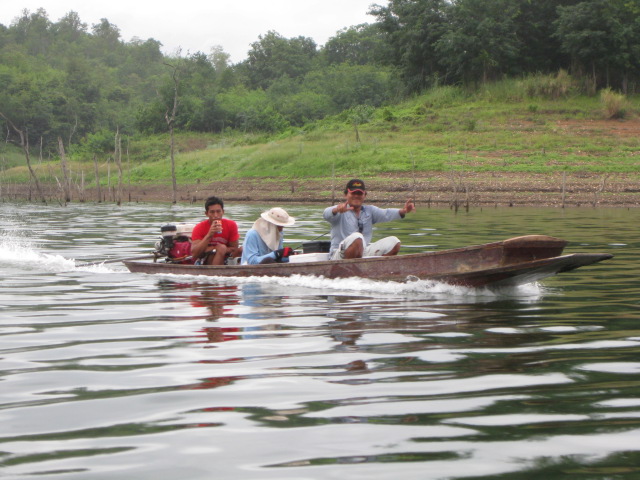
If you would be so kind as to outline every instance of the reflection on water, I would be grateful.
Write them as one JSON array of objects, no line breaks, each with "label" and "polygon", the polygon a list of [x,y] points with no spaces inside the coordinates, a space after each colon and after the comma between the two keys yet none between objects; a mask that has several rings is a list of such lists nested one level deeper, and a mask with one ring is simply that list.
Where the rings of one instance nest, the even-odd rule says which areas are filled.
[{"label": "reflection on water", "polygon": [[[433,250],[498,240],[526,233],[548,233],[571,240],[568,251],[612,252],[614,260],[532,285],[496,292],[458,288],[428,282],[392,283],[298,277],[286,279],[227,279],[129,274],[120,264],[77,267],[75,262],[140,255],[152,246],[164,222],[198,220],[201,207],[140,205],[117,208],[105,205],[58,207],[2,205],[0,317],[0,465],[6,478],[113,479],[190,478],[356,479],[361,478],[638,478],[639,398],[640,309],[638,212],[631,210],[488,210],[455,215],[452,211],[424,209],[404,221],[386,224],[375,235],[397,235],[410,250]],[[322,207],[293,207],[301,227],[287,230],[291,245],[322,234],[327,226],[317,220]],[[226,212],[246,231],[264,206],[229,205]]]}]

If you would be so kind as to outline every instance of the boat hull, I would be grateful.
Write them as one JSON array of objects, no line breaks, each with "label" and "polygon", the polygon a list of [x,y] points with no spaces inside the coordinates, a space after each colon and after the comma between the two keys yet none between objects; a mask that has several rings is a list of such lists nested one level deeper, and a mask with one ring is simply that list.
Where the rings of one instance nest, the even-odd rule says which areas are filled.
[{"label": "boat hull", "polygon": [[582,254],[560,255],[568,242],[557,238],[538,235],[530,235],[492,243],[441,251],[385,257],[375,257],[334,261],[323,261],[303,263],[277,263],[262,265],[200,266],[154,262],[128,261],[123,262],[131,272],[153,274],[202,275],[210,276],[231,277],[310,275],[327,278],[346,278],[355,277],[387,281],[434,280],[454,285],[473,287],[517,285],[537,281],[553,275],[611,258],[610,254]]}]

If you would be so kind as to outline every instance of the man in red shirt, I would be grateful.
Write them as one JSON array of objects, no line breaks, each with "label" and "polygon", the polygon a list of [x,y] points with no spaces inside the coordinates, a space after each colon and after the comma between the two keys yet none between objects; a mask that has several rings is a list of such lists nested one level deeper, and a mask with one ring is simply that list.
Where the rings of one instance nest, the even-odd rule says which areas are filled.
[{"label": "man in red shirt", "polygon": [[213,196],[207,199],[205,203],[205,213],[208,218],[195,226],[192,232],[192,238],[191,254],[194,259],[201,260],[201,264],[212,265],[223,265],[227,257],[236,257],[242,254],[239,247],[239,237],[238,228],[236,222],[225,218],[222,218],[224,214],[224,203],[220,198]]}]

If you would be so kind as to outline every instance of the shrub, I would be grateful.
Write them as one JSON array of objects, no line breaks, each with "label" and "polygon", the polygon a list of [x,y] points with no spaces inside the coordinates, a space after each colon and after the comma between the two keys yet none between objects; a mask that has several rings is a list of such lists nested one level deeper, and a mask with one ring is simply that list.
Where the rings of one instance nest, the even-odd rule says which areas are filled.
[{"label": "shrub", "polygon": [[576,86],[572,77],[565,70],[561,70],[555,75],[533,75],[526,78],[522,81],[523,88],[527,96],[532,98],[539,97],[553,99],[565,98],[574,90]]},{"label": "shrub", "polygon": [[443,108],[461,101],[466,97],[465,94],[461,88],[453,86],[438,86],[427,91],[426,95],[423,96],[425,108]]},{"label": "shrub", "polygon": [[477,120],[473,118],[466,118],[463,123],[463,130],[470,132],[475,131],[477,126]]},{"label": "shrub", "polygon": [[600,97],[601,102],[603,105],[604,116],[609,119],[620,119],[626,116],[628,108],[628,103],[624,95],[617,93],[608,88],[601,90]]}]

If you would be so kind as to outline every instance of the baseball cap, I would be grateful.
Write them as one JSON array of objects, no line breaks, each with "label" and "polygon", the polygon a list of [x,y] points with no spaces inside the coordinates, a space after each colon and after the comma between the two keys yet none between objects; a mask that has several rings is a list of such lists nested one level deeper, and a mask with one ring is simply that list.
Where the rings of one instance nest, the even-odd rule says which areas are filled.
[{"label": "baseball cap", "polygon": [[363,193],[366,191],[364,182],[361,180],[357,179],[353,179],[348,182],[346,187],[346,191],[350,192],[354,192],[359,191]]}]

